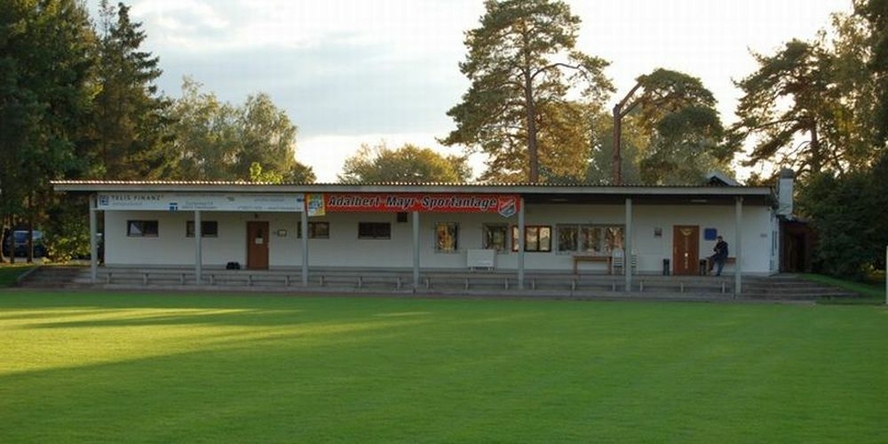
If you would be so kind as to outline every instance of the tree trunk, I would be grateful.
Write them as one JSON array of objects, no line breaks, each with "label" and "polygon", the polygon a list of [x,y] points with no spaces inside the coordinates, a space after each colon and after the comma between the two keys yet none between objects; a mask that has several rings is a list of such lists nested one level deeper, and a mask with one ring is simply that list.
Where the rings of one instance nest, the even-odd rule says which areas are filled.
[{"label": "tree trunk", "polygon": [[814,174],[820,173],[824,162],[824,156],[821,149],[818,136],[816,119],[811,118],[810,130],[811,138],[810,144],[811,148],[811,173]]},{"label": "tree trunk", "polygon": [[539,157],[537,139],[536,114],[531,74],[528,68],[524,74],[524,79],[525,83],[524,88],[526,107],[525,105],[527,128],[527,144],[529,168],[529,182],[534,183],[539,182]]}]

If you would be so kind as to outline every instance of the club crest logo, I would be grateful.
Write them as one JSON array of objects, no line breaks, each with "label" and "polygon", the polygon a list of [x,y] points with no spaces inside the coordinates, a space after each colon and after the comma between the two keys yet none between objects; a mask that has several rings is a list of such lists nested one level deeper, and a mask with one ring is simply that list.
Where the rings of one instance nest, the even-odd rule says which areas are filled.
[{"label": "club crest logo", "polygon": [[513,197],[508,197],[506,198],[500,198],[498,204],[497,210],[500,215],[506,218],[508,218],[516,214],[518,206],[517,198]]}]

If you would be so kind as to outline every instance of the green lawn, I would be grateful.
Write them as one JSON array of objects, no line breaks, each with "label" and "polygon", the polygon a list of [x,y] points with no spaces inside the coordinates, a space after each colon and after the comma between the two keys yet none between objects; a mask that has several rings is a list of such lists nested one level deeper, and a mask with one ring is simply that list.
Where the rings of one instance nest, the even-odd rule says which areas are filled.
[{"label": "green lawn", "polygon": [[128,442],[483,443],[665,443],[888,443],[888,309],[883,306],[848,306],[382,298],[306,298],[270,296],[49,293],[0,290],[0,443]]}]

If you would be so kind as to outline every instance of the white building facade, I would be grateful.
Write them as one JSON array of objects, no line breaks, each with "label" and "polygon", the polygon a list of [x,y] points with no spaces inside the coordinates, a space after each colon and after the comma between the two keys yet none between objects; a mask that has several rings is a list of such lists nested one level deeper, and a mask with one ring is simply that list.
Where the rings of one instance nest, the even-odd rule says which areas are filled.
[{"label": "white building facade", "polygon": [[[362,185],[328,184],[280,185],[235,183],[66,181],[53,184],[58,192],[90,194],[92,233],[103,233],[105,267],[195,267],[198,279],[203,268],[224,268],[233,264],[250,269],[301,269],[305,281],[313,268],[413,269],[417,282],[423,270],[456,270],[480,267],[515,271],[521,283],[524,270],[560,272],[597,273],[624,272],[628,283],[634,274],[697,274],[720,234],[729,243],[731,262],[725,271],[735,274],[738,286],[742,275],[769,275],[777,272],[779,247],[775,195],[770,187],[721,186],[665,187],[553,185]],[[614,256],[623,256],[628,266],[614,270]],[[97,257],[94,241],[92,258]]]}]

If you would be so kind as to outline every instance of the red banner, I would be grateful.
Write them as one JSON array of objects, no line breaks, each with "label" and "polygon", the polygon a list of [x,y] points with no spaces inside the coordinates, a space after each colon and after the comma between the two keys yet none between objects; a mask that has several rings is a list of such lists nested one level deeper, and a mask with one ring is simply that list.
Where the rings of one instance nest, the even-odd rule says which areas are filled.
[{"label": "red banner", "polygon": [[324,198],[325,212],[414,212],[465,213],[497,213],[505,217],[510,217],[518,212],[520,201],[518,195],[472,194],[409,194],[365,193],[325,193]]}]

